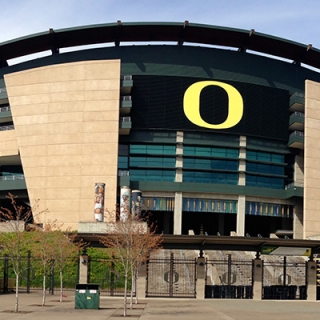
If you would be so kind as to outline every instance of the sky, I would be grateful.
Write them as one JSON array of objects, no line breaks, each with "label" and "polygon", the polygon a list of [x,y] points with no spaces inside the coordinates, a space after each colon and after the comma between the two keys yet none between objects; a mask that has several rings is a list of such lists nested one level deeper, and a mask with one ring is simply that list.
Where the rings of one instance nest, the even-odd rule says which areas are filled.
[{"label": "sky", "polygon": [[314,0],[187,0],[54,0],[0,0],[0,43],[41,32],[47,31],[51,28],[59,29],[96,24],[113,23],[119,20],[123,22],[151,22],[155,21],[170,22],[183,22],[187,20],[191,23],[205,24],[249,30],[254,29],[258,32],[290,40],[304,44],[311,44],[316,48],[320,49],[320,0]]}]

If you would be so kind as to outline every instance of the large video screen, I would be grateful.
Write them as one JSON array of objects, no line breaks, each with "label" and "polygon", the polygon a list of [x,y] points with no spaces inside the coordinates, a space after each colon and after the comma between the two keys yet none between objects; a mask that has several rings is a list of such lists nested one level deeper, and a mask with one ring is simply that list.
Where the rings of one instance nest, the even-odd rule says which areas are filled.
[{"label": "large video screen", "polygon": [[[184,130],[225,132],[248,136],[262,137],[286,141],[288,137],[289,103],[289,92],[285,90],[240,82],[228,81],[224,80],[220,82],[226,83],[236,88],[241,95],[243,100],[243,115],[240,121],[234,126],[227,129],[209,129],[195,125],[186,116],[183,109],[183,99],[185,92],[189,86],[197,82],[209,79],[203,79],[186,77],[137,75],[133,76],[132,103],[131,117],[133,129],[163,129]],[[213,124],[223,123],[228,116],[228,96],[226,91],[222,87],[211,85],[202,89],[200,96],[200,114],[202,119],[208,123]]]}]

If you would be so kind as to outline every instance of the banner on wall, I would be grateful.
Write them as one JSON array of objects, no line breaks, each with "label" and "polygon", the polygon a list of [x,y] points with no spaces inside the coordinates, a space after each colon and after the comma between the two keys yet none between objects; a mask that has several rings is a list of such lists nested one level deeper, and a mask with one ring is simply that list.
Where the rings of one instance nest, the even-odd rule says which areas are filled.
[{"label": "banner on wall", "polygon": [[94,218],[96,222],[103,222],[104,220],[104,202],[105,188],[105,184],[103,183],[96,183],[95,186],[95,194],[94,213]]},{"label": "banner on wall", "polygon": [[293,218],[293,214],[294,206],[290,205],[274,204],[269,203],[253,202],[250,201],[246,202],[246,214],[250,215],[267,216],[277,217],[288,218]]},{"label": "banner on wall", "polygon": [[133,218],[140,219],[141,215],[142,207],[142,192],[139,190],[133,190],[132,193],[132,214]]},{"label": "banner on wall", "polygon": [[145,210],[158,211],[174,211],[174,198],[143,198],[143,205],[145,209]]},{"label": "banner on wall", "polygon": [[235,200],[221,200],[205,199],[187,198],[183,198],[183,211],[192,212],[204,212],[225,213],[236,214],[237,212],[237,201]]},{"label": "banner on wall", "polygon": [[130,196],[131,191],[129,187],[123,186],[125,187],[121,187],[120,194],[120,221],[125,221],[129,218],[130,214],[130,205],[131,201],[130,200],[131,197]]}]

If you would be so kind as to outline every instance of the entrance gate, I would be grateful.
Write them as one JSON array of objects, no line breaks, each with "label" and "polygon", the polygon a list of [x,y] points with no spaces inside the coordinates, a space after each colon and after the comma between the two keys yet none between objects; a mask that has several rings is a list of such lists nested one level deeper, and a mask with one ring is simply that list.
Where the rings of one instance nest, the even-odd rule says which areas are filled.
[{"label": "entrance gate", "polygon": [[242,299],[240,298],[250,299],[252,298],[253,260],[242,261],[232,260],[231,258],[231,254],[229,254],[227,259],[221,260],[206,260],[206,275],[205,298],[235,298]]},{"label": "entrance gate", "polygon": [[306,291],[306,271],[307,269],[306,262],[297,262],[297,259],[294,260],[289,257],[283,257],[283,261],[269,258],[264,258],[263,269],[263,299],[274,299],[287,300],[300,299],[304,300],[307,296]]},{"label": "entrance gate", "polygon": [[146,279],[146,297],[163,297],[186,298],[196,298],[196,265],[197,267],[196,259],[175,259],[173,253],[171,253],[170,258],[160,258],[148,259],[146,269],[147,274]]}]

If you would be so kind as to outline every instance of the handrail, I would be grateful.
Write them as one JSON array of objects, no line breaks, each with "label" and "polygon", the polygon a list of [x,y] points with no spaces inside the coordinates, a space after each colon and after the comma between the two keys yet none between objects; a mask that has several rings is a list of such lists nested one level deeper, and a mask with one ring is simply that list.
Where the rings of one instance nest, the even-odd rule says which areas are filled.
[{"label": "handrail", "polygon": [[14,125],[7,125],[5,126],[0,126],[0,131],[14,130],[12,129],[14,129]]},{"label": "handrail", "polygon": [[0,107],[0,112],[3,112],[10,111],[10,107],[8,106],[4,106],[6,107]]},{"label": "handrail", "polygon": [[0,181],[10,181],[21,180],[25,180],[25,176],[22,174],[18,174],[20,175],[12,175],[0,176]]},{"label": "handrail", "polygon": [[291,133],[289,137],[296,136],[302,136],[303,137],[304,136],[304,132],[299,131],[295,131]]},{"label": "handrail", "polygon": [[120,122],[131,122],[131,117],[120,117]]}]

